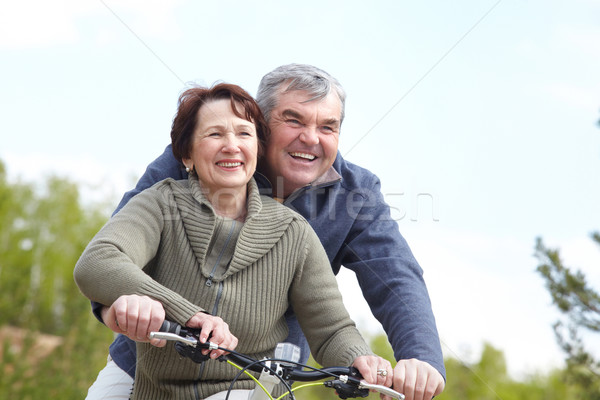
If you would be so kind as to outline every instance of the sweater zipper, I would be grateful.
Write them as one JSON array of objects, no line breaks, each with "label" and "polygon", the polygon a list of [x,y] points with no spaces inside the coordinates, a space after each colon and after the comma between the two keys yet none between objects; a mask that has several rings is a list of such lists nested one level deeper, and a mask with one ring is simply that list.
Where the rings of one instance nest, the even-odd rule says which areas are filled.
[{"label": "sweater zipper", "polygon": [[[219,282],[218,284],[217,295],[213,308],[211,312],[211,315],[217,315],[218,307],[223,290],[223,282]],[[206,362],[205,362],[201,364],[197,380],[200,381],[205,368]],[[196,400],[201,400],[199,396],[198,387],[198,382],[194,387]]]},{"label": "sweater zipper", "polygon": [[233,234],[236,225],[237,224],[233,223],[230,230],[227,238],[225,243],[222,248],[216,261],[206,282],[205,281],[206,286],[211,287],[213,283],[213,279],[217,268],[223,255],[223,254],[229,243]]},{"label": "sweater zipper", "polygon": [[[232,224],[232,226],[226,241],[221,251],[205,284],[209,287],[212,287],[213,283],[212,278],[213,280],[217,268],[219,264],[226,247],[231,239],[233,232],[235,228],[235,224]],[[218,306],[223,290],[223,281],[218,282],[217,296],[211,314],[215,315],[218,310]],[[202,363],[199,372],[198,377],[198,381],[200,381],[205,368],[206,363]],[[198,390],[197,383],[194,388],[195,392],[195,396],[196,400],[201,400]]]},{"label": "sweater zipper", "polygon": [[219,303],[222,295],[223,289],[223,282],[221,281],[222,282],[218,282],[217,297],[216,297],[213,309],[211,313],[213,315],[217,315]]}]

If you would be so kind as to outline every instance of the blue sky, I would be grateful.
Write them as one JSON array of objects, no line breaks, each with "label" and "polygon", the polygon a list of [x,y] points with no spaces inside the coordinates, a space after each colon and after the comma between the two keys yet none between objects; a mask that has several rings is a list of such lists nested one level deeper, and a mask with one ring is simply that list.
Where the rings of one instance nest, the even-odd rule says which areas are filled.
[{"label": "blue sky", "polygon": [[[7,165],[11,177],[31,180],[54,173],[80,181],[87,199],[111,198],[115,202],[169,142],[169,131],[178,95],[188,82],[210,84],[219,80],[237,83],[254,94],[263,74],[280,65],[292,62],[316,64],[338,78],[349,93],[340,149],[347,159],[372,170],[382,179],[383,189],[403,232],[424,270],[446,354],[468,360],[476,357],[484,340],[505,351],[511,372],[518,374],[561,362],[550,326],[556,318],[540,278],[535,273],[534,242],[541,234],[550,245],[562,247],[566,262],[587,272],[600,288],[600,252],[588,238],[590,231],[600,228],[600,80],[600,0],[547,1],[516,1],[330,2],[219,2],[111,0],[65,0],[57,2],[28,1],[0,3],[0,136],[0,157]],[[370,332],[379,329],[363,304],[355,303],[353,278],[345,273],[339,278],[360,328]]]}]

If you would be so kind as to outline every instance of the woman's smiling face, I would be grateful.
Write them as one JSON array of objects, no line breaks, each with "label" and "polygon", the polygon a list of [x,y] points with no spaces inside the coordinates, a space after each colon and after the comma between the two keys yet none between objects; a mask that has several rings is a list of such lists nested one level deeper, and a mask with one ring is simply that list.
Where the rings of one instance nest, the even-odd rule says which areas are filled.
[{"label": "woman's smiling face", "polygon": [[212,194],[217,194],[219,190],[246,190],[246,186],[256,170],[258,143],[256,128],[254,123],[239,117],[234,113],[229,99],[220,99],[203,104],[198,111],[198,117],[191,144],[190,158],[182,160],[186,166],[195,169],[204,190],[208,190]]}]

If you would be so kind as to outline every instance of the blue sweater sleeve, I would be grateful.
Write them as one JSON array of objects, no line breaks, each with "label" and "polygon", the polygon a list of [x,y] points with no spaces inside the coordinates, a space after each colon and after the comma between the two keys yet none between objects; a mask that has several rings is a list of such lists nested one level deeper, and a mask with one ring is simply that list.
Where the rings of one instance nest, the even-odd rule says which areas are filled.
[{"label": "blue sweater sleeve", "polygon": [[440,342],[429,296],[423,276],[423,272],[402,235],[396,222],[390,215],[390,207],[384,200],[379,181],[374,175],[369,189],[359,191],[364,200],[343,247],[338,255],[336,262],[354,271],[364,296],[371,309],[373,314],[382,325],[394,350],[395,360],[415,358],[427,362],[435,368],[445,377],[445,370]]},{"label": "blue sweater sleeve", "polygon": [[172,178],[176,180],[187,179],[187,175],[181,163],[177,161],[173,155],[170,143],[165,149],[165,151],[149,165],[144,173],[137,183],[135,188],[125,193],[122,199],[112,215],[116,214],[131,198],[132,198],[144,190],[167,178]]}]

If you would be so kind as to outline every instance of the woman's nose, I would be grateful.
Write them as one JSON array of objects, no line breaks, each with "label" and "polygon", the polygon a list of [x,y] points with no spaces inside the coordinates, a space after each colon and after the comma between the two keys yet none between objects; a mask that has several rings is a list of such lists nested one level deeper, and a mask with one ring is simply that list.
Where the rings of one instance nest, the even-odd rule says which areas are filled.
[{"label": "woman's nose", "polygon": [[240,151],[239,142],[239,140],[235,135],[231,134],[227,134],[229,135],[225,135],[224,140],[222,151],[228,153],[236,153]]}]

